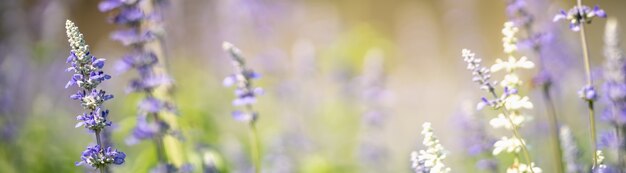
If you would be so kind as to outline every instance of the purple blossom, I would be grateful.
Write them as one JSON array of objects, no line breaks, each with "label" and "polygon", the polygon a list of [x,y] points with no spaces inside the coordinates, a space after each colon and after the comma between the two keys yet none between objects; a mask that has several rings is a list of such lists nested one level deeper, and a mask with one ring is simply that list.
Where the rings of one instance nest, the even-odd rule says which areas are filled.
[{"label": "purple blossom", "polygon": [[606,132],[602,132],[599,137],[599,139],[598,146],[602,148],[618,148],[623,145],[618,136],[614,131],[608,131]]},{"label": "purple blossom", "polygon": [[119,24],[127,24],[139,22],[145,17],[144,13],[139,8],[135,7],[130,7],[132,8],[125,8],[121,10],[119,14],[112,18],[112,23]]},{"label": "purple blossom", "polygon": [[250,122],[255,122],[258,117],[257,113],[251,110],[252,105],[256,103],[256,96],[263,94],[263,90],[260,88],[252,86],[252,80],[257,79],[261,76],[260,75],[247,67],[239,49],[235,47],[229,43],[223,43],[224,50],[231,54],[232,62],[233,66],[235,70],[235,73],[226,77],[223,81],[224,86],[231,86],[235,85],[235,90],[234,92],[236,97],[232,103],[235,106],[243,106],[248,109],[244,111],[239,110],[232,113],[234,118],[239,121]]},{"label": "purple blossom", "polygon": [[81,157],[81,161],[75,163],[76,166],[79,166],[85,164],[92,166],[92,167],[101,169],[105,167],[109,164],[113,164],[120,165],[124,163],[126,157],[125,153],[115,150],[110,147],[106,147],[103,151],[103,147],[97,145],[88,147],[82,154]]},{"label": "purple blossom", "polygon": [[566,20],[570,21],[570,29],[574,31],[579,31],[580,27],[583,23],[587,23],[587,24],[591,23],[592,19],[597,16],[597,17],[606,18],[607,16],[604,10],[600,9],[597,5],[592,9],[587,6],[582,5],[584,6],[576,6],[571,9],[567,12],[565,10],[561,10],[560,13],[556,14],[553,19],[554,22],[561,20]]},{"label": "purple blossom", "polygon": [[110,36],[112,40],[115,40],[120,42],[125,46],[127,46],[137,44],[143,44],[147,42],[152,41],[157,38],[156,37],[156,36],[153,32],[149,31],[141,32],[134,28],[130,28],[128,29],[123,29],[115,31]]},{"label": "purple blossom", "polygon": [[120,7],[123,5],[124,5],[124,0],[104,0],[98,4],[98,9],[102,12],[107,12]]},{"label": "purple blossom", "polygon": [[108,110],[102,110],[98,107],[97,109],[92,112],[88,113],[83,113],[82,115],[78,115],[76,119],[81,121],[77,123],[75,127],[85,126],[86,128],[94,131],[103,129],[107,126],[111,126],[111,121],[110,123],[107,119],[109,112]]},{"label": "purple blossom", "polygon": [[597,92],[595,90],[593,86],[586,86],[579,90],[578,93],[579,97],[585,100],[590,101],[596,100],[598,96],[597,97]]},{"label": "purple blossom", "polygon": [[160,130],[159,124],[147,121],[146,116],[138,116],[138,118],[137,123],[132,132],[132,135],[126,138],[126,142],[128,145],[132,145],[136,144],[141,140],[151,139],[155,137],[154,136],[158,134]]}]

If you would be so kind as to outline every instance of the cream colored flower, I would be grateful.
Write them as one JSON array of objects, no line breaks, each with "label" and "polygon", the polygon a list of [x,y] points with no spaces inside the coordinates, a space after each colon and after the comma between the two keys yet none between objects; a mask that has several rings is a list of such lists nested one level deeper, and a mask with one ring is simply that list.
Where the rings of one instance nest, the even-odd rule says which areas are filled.
[{"label": "cream colored flower", "polygon": [[530,102],[528,97],[526,96],[522,97],[518,95],[514,94],[516,95],[511,95],[504,100],[504,104],[506,109],[509,110],[518,110],[522,108],[528,109],[532,109],[533,107],[533,106],[532,102]]},{"label": "cream colored flower", "polygon": [[[526,118],[523,116],[512,114],[510,116],[511,120],[511,121],[509,121],[509,120],[504,114],[500,114],[495,118],[491,119],[489,123],[494,128],[501,128],[503,127],[507,129],[512,130],[514,126],[518,127],[521,126],[522,123],[526,121]],[[511,124],[511,122],[512,120],[513,124]]]},{"label": "cream colored flower", "polygon": [[505,61],[501,59],[497,59],[495,64],[491,66],[491,71],[494,72],[504,69],[508,72],[510,72],[518,68],[530,69],[534,67],[534,63],[528,60],[528,58],[524,56],[519,59],[519,60],[512,56],[509,56],[507,61]]},{"label": "cream colored flower", "polygon": [[512,74],[509,74],[505,75],[503,80],[502,80],[500,84],[502,87],[517,88],[517,86],[519,86],[523,83],[516,74],[510,73]]},{"label": "cream colored flower", "polygon": [[502,138],[494,143],[494,149],[492,153],[493,155],[497,155],[503,152],[504,151],[510,153],[518,153],[521,151],[522,147],[523,141],[519,140],[516,138],[512,138],[502,137]]}]

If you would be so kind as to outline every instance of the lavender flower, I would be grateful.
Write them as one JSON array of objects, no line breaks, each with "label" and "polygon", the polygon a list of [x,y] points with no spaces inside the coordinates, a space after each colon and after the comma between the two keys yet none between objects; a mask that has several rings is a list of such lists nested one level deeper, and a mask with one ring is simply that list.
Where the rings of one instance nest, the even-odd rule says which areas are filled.
[{"label": "lavender flower", "polygon": [[592,19],[597,16],[597,17],[606,18],[607,15],[606,15],[605,11],[596,6],[592,9],[590,7],[582,5],[583,6],[576,6],[571,9],[567,12],[565,10],[561,10],[558,14],[554,16],[553,21],[565,20],[569,20],[570,22],[570,29],[574,31],[580,31],[580,28],[583,23],[587,23],[587,24],[591,23]]},{"label": "lavender flower", "polygon": [[434,135],[433,130],[430,123],[427,122],[422,125],[423,129],[421,133],[424,137],[423,144],[426,148],[425,150],[421,150],[417,152],[413,151],[411,154],[412,167],[415,173],[447,173],[451,171],[443,162],[446,157],[446,152],[442,145],[439,142],[438,138]]},{"label": "lavender flower", "polygon": [[239,49],[235,47],[231,44],[226,41],[223,45],[224,50],[228,52],[231,56],[232,60],[232,64],[235,70],[235,73],[231,75],[226,77],[223,81],[224,86],[236,86],[235,93],[236,97],[232,104],[235,106],[243,106],[248,109],[245,111],[238,110],[233,112],[232,114],[235,119],[240,121],[254,123],[258,117],[257,113],[250,109],[256,102],[256,96],[263,94],[263,89],[256,87],[252,86],[252,81],[259,78],[260,75],[247,67]]},{"label": "lavender flower", "polygon": [[595,87],[591,86],[587,85],[588,86],[585,86],[581,89],[578,92],[579,97],[583,99],[584,100],[589,101],[593,101],[597,100],[597,93],[594,88]]},{"label": "lavender flower", "polygon": [[104,128],[112,124],[107,119],[109,111],[103,108],[102,104],[106,101],[113,98],[113,95],[108,94],[104,91],[96,88],[102,82],[111,78],[102,71],[105,59],[98,59],[90,54],[89,46],[86,43],[83,36],[73,22],[66,20],[66,26],[67,34],[71,49],[70,55],[66,61],[72,65],[67,70],[75,73],[65,87],[67,88],[75,85],[80,88],[78,92],[69,97],[75,100],[79,100],[84,109],[88,111],[77,117],[78,122],[76,127],[84,126],[91,131],[95,132],[97,142],[97,146],[89,147],[82,153],[81,160],[75,165],[81,165],[85,163],[104,172],[108,164],[115,164],[119,165],[123,163],[125,158],[125,154],[113,149],[109,146],[105,149],[101,142],[100,135]]},{"label": "lavender flower", "polygon": [[237,110],[232,113],[234,119],[239,121],[246,122],[250,125],[251,132],[252,154],[252,159],[255,164],[255,173],[260,173],[261,169],[261,159],[259,146],[260,146],[256,128],[256,124],[258,117],[258,113],[253,110],[253,104],[256,103],[256,96],[262,94],[263,90],[260,88],[252,86],[252,79],[258,79],[260,75],[247,67],[239,49],[230,43],[224,41],[223,45],[223,49],[231,55],[232,62],[235,72],[223,80],[223,84],[226,86],[236,85],[235,93],[236,99],[231,103],[235,106],[241,106],[245,107],[245,110]]},{"label": "lavender flower", "polygon": [[84,164],[87,164],[95,168],[99,168],[101,169],[105,167],[109,164],[113,164],[120,165],[124,163],[126,155],[122,152],[120,152],[109,147],[103,150],[103,149],[100,145],[96,145],[92,147],[87,147],[87,149],[83,152],[81,157],[81,161],[76,163],[77,166]]}]

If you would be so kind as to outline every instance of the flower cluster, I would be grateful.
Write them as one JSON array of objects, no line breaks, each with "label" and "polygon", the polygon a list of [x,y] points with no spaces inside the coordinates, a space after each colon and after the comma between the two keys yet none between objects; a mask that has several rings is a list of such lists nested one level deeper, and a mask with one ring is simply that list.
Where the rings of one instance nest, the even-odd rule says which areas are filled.
[{"label": "flower cluster", "polygon": [[411,154],[412,167],[416,173],[448,173],[451,169],[446,166],[443,161],[446,157],[446,152],[442,145],[439,142],[438,138],[434,135],[433,130],[430,123],[427,122],[422,125],[423,129],[421,133],[424,137],[423,144],[426,148],[425,150],[421,150],[418,152],[414,151]]},{"label": "flower cluster", "polygon": [[100,169],[105,167],[109,164],[113,164],[120,165],[124,163],[126,155],[122,152],[115,150],[110,147],[106,147],[104,150],[100,145],[96,145],[92,147],[87,147],[87,149],[82,153],[81,157],[81,161],[75,163],[77,166],[85,164],[89,165],[95,168],[100,168]]},{"label": "flower cluster", "polygon": [[97,89],[98,85],[105,80],[110,79],[110,76],[105,74],[102,70],[105,60],[96,58],[90,54],[89,47],[86,43],[83,36],[73,22],[66,20],[66,26],[67,34],[71,49],[71,53],[66,62],[72,64],[67,70],[75,73],[65,88],[75,85],[80,88],[78,92],[69,97],[80,102],[84,109],[88,111],[77,117],[78,122],[75,127],[84,126],[91,131],[95,132],[98,144],[92,147],[88,147],[81,158],[83,161],[78,163],[86,163],[93,167],[101,169],[110,163],[119,164],[123,164],[125,156],[123,152],[113,151],[109,146],[105,151],[100,145],[100,133],[106,127],[112,125],[107,119],[109,111],[103,108],[102,104],[106,101],[113,98],[113,95],[107,94],[105,91]]},{"label": "flower cluster", "polygon": [[[521,110],[528,109],[532,109],[533,105],[527,96],[520,95],[517,91],[523,82],[516,72],[519,69],[529,69],[534,67],[534,64],[525,57],[517,58],[513,55],[517,50],[517,40],[515,36],[518,30],[512,22],[506,22],[502,31],[504,36],[502,40],[503,42],[504,51],[508,56],[506,61],[499,59],[496,62],[489,70],[482,70],[492,72],[505,71],[506,73],[499,85],[504,89],[501,95],[497,94],[495,88],[487,89],[493,98],[491,101],[484,96],[478,106],[479,109],[485,106],[489,106],[502,112],[489,121],[493,128],[504,128],[513,131],[515,135],[511,137],[503,137],[494,143],[493,155],[497,155],[503,152],[512,153],[519,153],[525,149],[525,143],[518,133],[518,129],[529,119]],[[469,69],[473,72],[474,77],[474,81],[478,81],[475,68],[480,60],[476,61],[468,61],[468,59],[475,59],[473,53],[463,49],[463,55],[464,59],[468,64]],[[521,165],[515,163],[508,168],[518,171],[523,172]],[[485,89],[484,83],[488,83],[480,80],[481,89]],[[528,161],[527,165],[534,165],[527,157]],[[536,172],[533,168],[532,172]]]},{"label": "flower cluster", "polygon": [[532,163],[529,165],[521,163],[520,164],[518,160],[515,160],[513,165],[511,167],[507,168],[506,173],[542,173],[542,171],[540,168],[536,167],[534,163]]},{"label": "flower cluster", "polygon": [[596,6],[592,9],[590,7],[586,6],[582,5],[584,6],[576,6],[571,9],[567,12],[565,10],[561,10],[558,14],[554,16],[553,21],[566,20],[570,21],[570,29],[574,31],[579,31],[582,24],[587,23],[587,24],[591,23],[592,19],[597,16],[597,17],[606,18],[607,15],[606,15],[605,11]]},{"label": "flower cluster", "polygon": [[[502,31],[504,36],[503,41],[504,52],[508,55],[508,61],[496,60],[496,63],[490,68],[493,72],[505,70],[506,72],[504,79],[500,84],[506,90],[517,90],[522,83],[515,71],[519,69],[530,69],[534,67],[534,63],[528,61],[526,57],[516,58],[513,54],[517,51],[517,47],[515,47],[517,40],[515,37],[518,31],[512,22],[506,22]],[[526,109],[532,109],[533,105],[527,96],[522,96],[517,93],[507,94],[508,96],[503,100],[504,110],[503,112],[489,122],[495,128],[503,128],[510,130],[515,131],[525,123],[528,119],[521,110]],[[519,136],[514,136],[510,138],[504,137],[495,143],[493,154],[496,155],[503,151],[510,153],[519,153],[522,148],[525,144],[524,140],[519,138]],[[523,172],[521,165],[518,167],[514,164],[508,169],[515,168],[519,168],[518,171]]]},{"label": "flower cluster", "polygon": [[471,71],[473,76],[472,80],[480,85],[481,90],[482,89],[490,92],[494,90],[494,86],[497,82],[493,81],[495,82],[490,81],[491,79],[491,72],[488,68],[484,67],[480,64],[483,60],[479,58],[476,58],[474,53],[467,49],[463,49],[462,52],[462,56],[464,61],[467,62],[467,69]]},{"label": "flower cluster", "polygon": [[243,106],[248,109],[244,111],[241,110],[233,111],[232,115],[236,120],[246,122],[255,122],[258,117],[257,113],[251,110],[252,105],[256,103],[256,96],[263,94],[263,89],[256,87],[252,86],[252,80],[257,79],[261,76],[260,75],[247,67],[244,59],[241,55],[241,51],[230,43],[224,41],[223,46],[224,50],[228,52],[231,56],[232,60],[232,64],[235,70],[235,73],[226,77],[223,81],[224,86],[236,86],[235,93],[236,97],[232,104],[235,106]]}]

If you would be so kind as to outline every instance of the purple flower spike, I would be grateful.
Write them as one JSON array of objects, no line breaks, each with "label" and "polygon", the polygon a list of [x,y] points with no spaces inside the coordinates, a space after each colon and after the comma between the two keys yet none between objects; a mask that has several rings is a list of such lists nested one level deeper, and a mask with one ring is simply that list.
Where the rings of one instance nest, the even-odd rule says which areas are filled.
[{"label": "purple flower spike", "polygon": [[111,126],[111,122],[107,118],[110,112],[102,106],[104,102],[113,98],[113,95],[107,93],[103,90],[97,88],[100,83],[112,77],[106,74],[102,70],[105,64],[105,59],[99,59],[91,55],[83,37],[83,36],[73,22],[68,20],[66,23],[67,36],[70,43],[71,51],[70,55],[66,61],[72,65],[66,71],[75,73],[65,87],[76,85],[80,88],[76,93],[70,96],[71,99],[79,101],[83,107],[85,112],[75,118],[79,121],[75,126],[76,128],[83,126],[87,129],[94,132],[97,139],[98,145],[87,148],[81,155],[81,161],[76,163],[77,166],[85,164],[98,169],[103,170],[110,164],[122,164],[126,156],[123,152],[119,152],[109,147],[102,145],[100,139],[100,132],[103,132],[107,126]]},{"label": "purple flower spike", "polygon": [[235,106],[240,106],[247,107],[247,111],[233,111],[233,118],[238,121],[255,122],[258,115],[251,108],[256,102],[256,96],[263,94],[263,90],[260,88],[252,86],[252,80],[260,78],[260,74],[257,73],[250,69],[245,66],[245,61],[241,55],[241,51],[229,43],[224,43],[223,46],[226,51],[231,54],[232,61],[235,71],[235,73],[226,77],[223,81],[224,86],[237,86],[234,92],[236,97],[231,103]]}]

